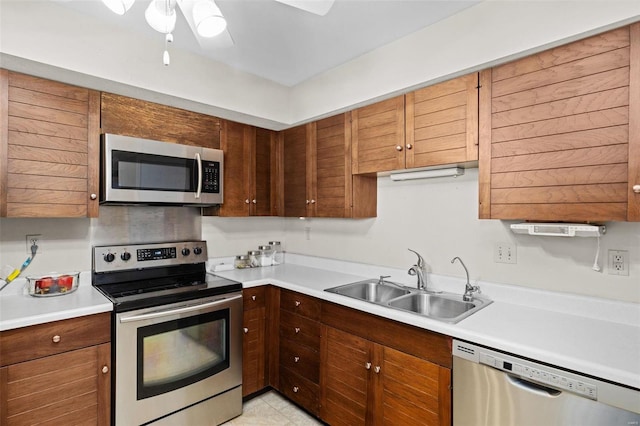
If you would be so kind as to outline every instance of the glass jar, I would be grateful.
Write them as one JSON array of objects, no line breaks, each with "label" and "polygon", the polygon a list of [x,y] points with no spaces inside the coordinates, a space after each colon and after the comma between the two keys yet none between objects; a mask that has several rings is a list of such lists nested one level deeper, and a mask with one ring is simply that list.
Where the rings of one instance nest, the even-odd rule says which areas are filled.
[{"label": "glass jar", "polygon": [[272,264],[275,265],[283,264],[284,262],[284,254],[282,250],[281,242],[279,241],[270,241],[269,244],[272,248],[273,252],[273,260]]},{"label": "glass jar", "polygon": [[255,250],[251,250],[253,251],[248,251],[247,255],[248,255],[250,263],[250,267],[257,267],[261,266],[259,261],[259,257],[261,253],[262,252]]},{"label": "glass jar", "polygon": [[234,267],[237,269],[243,269],[251,267],[250,260],[248,255],[236,255],[234,263]]},{"label": "glass jar", "polygon": [[273,262],[273,250],[271,246],[269,245],[262,245],[258,247],[261,253],[259,261],[261,266],[272,266]]}]

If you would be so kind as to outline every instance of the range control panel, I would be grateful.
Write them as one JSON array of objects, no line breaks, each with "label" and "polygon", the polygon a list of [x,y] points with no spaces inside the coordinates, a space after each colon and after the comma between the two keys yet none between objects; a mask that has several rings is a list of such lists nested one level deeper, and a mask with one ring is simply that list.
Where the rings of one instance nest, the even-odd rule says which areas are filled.
[{"label": "range control panel", "polygon": [[184,241],[182,242],[102,246],[93,247],[92,270],[97,273],[154,267],[207,262],[207,248],[206,241]]}]

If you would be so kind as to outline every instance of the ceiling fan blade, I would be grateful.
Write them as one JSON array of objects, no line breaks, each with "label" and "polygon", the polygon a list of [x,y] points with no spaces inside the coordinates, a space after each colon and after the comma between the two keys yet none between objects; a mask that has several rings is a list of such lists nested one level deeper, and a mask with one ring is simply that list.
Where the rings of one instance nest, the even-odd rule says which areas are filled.
[{"label": "ceiling fan blade", "polygon": [[326,15],[333,5],[335,0],[274,0],[279,2],[290,6],[296,8],[318,15],[322,16]]},{"label": "ceiling fan blade", "polygon": [[219,49],[228,48],[234,45],[233,39],[227,28],[217,36],[209,38],[202,37],[198,34],[193,16],[193,8],[197,0],[181,0],[177,3],[194,36],[203,50]]}]

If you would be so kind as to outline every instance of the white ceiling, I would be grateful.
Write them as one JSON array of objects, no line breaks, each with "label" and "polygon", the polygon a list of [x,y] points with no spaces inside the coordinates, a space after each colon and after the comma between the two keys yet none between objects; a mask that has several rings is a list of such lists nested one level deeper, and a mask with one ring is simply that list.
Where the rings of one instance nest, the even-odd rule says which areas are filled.
[{"label": "white ceiling", "polygon": [[[480,0],[336,0],[333,6],[325,16],[315,15],[272,0],[216,0],[228,23],[228,32],[211,41],[205,49],[201,47],[183,16],[179,13],[172,48],[180,48],[226,64],[236,69],[262,77],[288,87],[294,86],[310,78],[450,16],[480,2]],[[161,63],[164,46],[164,36],[150,28],[144,20],[144,12],[150,0],[137,0],[129,11],[123,16],[115,15],[99,0],[57,0],[61,5],[134,31],[141,36],[158,39],[158,62]]]}]

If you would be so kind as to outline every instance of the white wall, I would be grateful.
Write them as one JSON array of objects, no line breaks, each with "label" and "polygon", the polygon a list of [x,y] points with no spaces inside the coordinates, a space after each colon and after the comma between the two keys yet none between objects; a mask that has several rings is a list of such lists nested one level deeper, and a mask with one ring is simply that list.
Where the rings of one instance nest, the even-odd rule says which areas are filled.
[{"label": "white wall", "polygon": [[[600,273],[592,271],[597,245],[595,238],[536,237],[513,234],[509,228],[510,222],[478,219],[478,194],[477,169],[468,169],[463,177],[401,182],[392,182],[386,177],[378,178],[378,214],[376,218],[359,220],[310,218],[303,220],[294,218],[280,219],[241,219],[203,218],[203,237],[209,241],[210,251],[220,256],[229,256],[242,253],[279,235],[285,251],[407,269],[415,262],[415,255],[406,250],[411,248],[421,253],[429,265],[430,271],[438,274],[463,277],[464,273],[459,264],[451,265],[450,260],[455,256],[461,256],[468,268],[472,279],[635,302],[640,302],[640,223],[607,222],[607,233],[601,239]],[[629,250],[631,264],[629,277],[609,275],[605,264],[607,249]],[[494,245],[499,242],[509,242],[517,245],[517,264],[493,263]],[[304,228],[310,228],[309,241]]]}]

